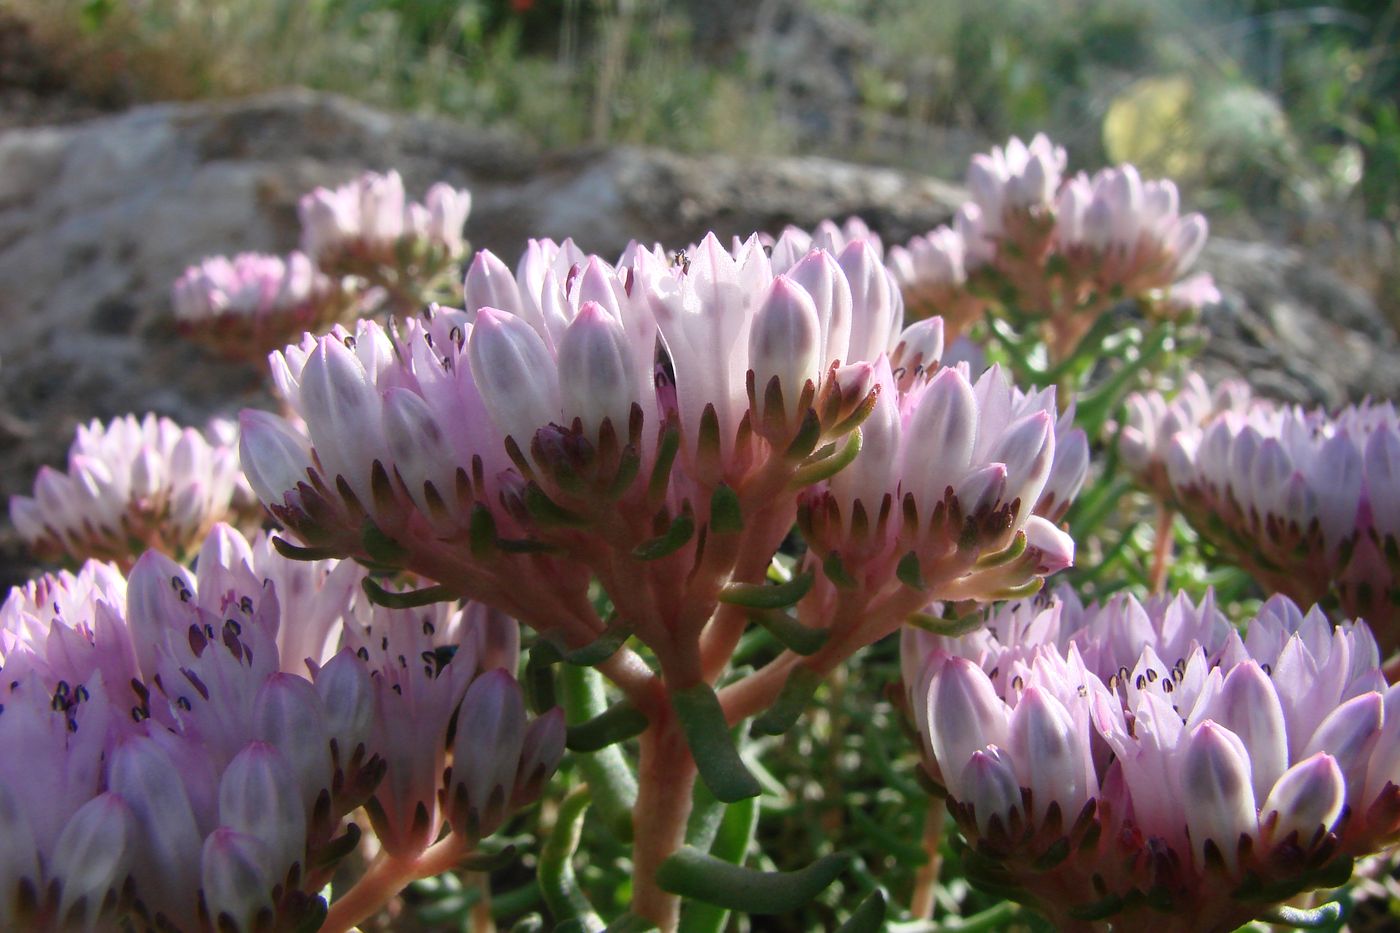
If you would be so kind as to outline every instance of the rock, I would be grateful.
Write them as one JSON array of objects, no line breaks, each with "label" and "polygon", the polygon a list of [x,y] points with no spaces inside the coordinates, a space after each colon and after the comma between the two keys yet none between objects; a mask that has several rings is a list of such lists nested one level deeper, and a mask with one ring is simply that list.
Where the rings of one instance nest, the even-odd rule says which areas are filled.
[{"label": "rock", "polygon": [[1222,305],[1207,310],[1204,321],[1209,334],[1200,363],[1208,379],[1242,376],[1263,393],[1290,401],[1334,407],[1366,397],[1400,398],[1400,347],[1394,329],[1369,294],[1295,249],[1213,237],[1206,247],[1200,266],[1213,274],[1225,300]]}]

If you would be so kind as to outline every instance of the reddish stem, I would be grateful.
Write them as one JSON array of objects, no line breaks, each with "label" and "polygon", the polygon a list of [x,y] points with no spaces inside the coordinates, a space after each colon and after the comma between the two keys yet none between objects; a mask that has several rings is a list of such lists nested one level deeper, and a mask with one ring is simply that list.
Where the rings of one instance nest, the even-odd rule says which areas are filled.
[{"label": "reddish stem", "polygon": [[935,897],[941,866],[941,844],[944,827],[944,810],[939,801],[930,799],[922,835],[921,846],[928,860],[920,867],[914,879],[909,909],[911,915],[915,920],[931,919],[935,905]]},{"label": "reddish stem", "polygon": [[640,756],[638,774],[638,795],[633,816],[634,831],[633,854],[634,870],[632,912],[656,924],[663,933],[673,933],[679,922],[680,902],[678,897],[661,889],[655,878],[662,863],[682,846],[691,807],[696,768],[688,746],[668,702],[652,719],[651,724],[640,738]]},{"label": "reddish stem", "polygon": [[320,933],[345,933],[380,910],[412,881],[441,874],[458,864],[467,852],[466,839],[454,833],[413,857],[399,858],[384,855],[374,862],[366,872],[346,893],[331,904]]},{"label": "reddish stem", "polygon": [[1149,576],[1150,592],[1154,594],[1162,593],[1165,589],[1168,567],[1173,552],[1174,542],[1173,530],[1175,514],[1171,507],[1161,504],[1158,508],[1153,558]]}]

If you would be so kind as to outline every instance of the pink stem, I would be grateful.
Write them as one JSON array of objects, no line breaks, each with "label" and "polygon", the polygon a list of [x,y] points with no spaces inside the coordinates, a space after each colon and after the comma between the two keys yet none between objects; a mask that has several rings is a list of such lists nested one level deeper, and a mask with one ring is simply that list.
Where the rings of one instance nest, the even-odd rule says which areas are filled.
[{"label": "pink stem", "polygon": [[1165,505],[1159,505],[1152,565],[1150,569],[1149,580],[1150,592],[1154,594],[1162,593],[1165,589],[1168,567],[1173,552],[1174,540],[1173,529],[1175,513],[1171,508]]},{"label": "pink stem", "polygon": [[635,914],[656,924],[663,933],[673,933],[679,922],[680,901],[678,897],[661,889],[656,880],[660,864],[683,845],[686,826],[690,811],[696,768],[687,744],[667,703],[640,738],[640,756],[638,774],[638,795],[633,814],[634,835],[633,848],[634,879],[631,909]]},{"label": "pink stem", "polygon": [[466,840],[454,832],[415,856],[407,858],[381,856],[346,893],[331,904],[320,933],[345,933],[380,910],[412,881],[441,874],[458,864],[467,852]]}]

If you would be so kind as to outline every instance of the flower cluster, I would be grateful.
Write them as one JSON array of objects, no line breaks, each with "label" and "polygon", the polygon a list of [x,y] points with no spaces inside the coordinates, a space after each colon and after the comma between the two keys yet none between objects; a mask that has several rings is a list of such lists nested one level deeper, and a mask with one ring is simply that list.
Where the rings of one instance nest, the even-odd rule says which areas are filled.
[{"label": "flower cluster", "polygon": [[407,203],[402,180],[396,171],[383,175],[372,172],[336,189],[318,188],[301,198],[302,250],[283,257],[249,253],[208,258],[186,269],[172,286],[172,302],[179,331],[219,355],[235,360],[261,362],[269,351],[307,332],[321,333],[336,323],[349,323],[384,310],[403,313],[415,311],[437,297],[441,280],[455,277],[467,248],[462,231],[472,204],[469,192],[440,182],[429,189],[423,204]]},{"label": "flower cluster", "polygon": [[965,334],[989,308],[989,301],[969,287],[969,278],[987,258],[984,250],[979,250],[977,222],[981,212],[974,202],[959,208],[952,225],[945,225],[889,250],[887,262],[900,285],[906,305],[914,318],[940,317],[951,339]]},{"label": "flower cluster", "polygon": [[209,528],[246,506],[248,492],[239,470],[232,423],[215,421],[206,432],[182,427],[166,418],[150,414],[141,419],[126,415],[105,425],[98,421],[79,427],[69,451],[67,472],[44,466],[36,477],[33,496],[11,496],[9,513],[17,531],[40,560],[110,560],[126,566],[142,551],[151,547],[179,557],[196,548]]},{"label": "flower cluster", "polygon": [[1301,892],[1338,885],[1349,876],[1353,858],[1379,850],[1400,838],[1400,716],[1380,670],[1377,646],[1364,625],[1348,623],[1335,629],[1316,607],[1305,614],[1283,596],[1267,601],[1242,638],[1207,598],[1197,605],[1184,596],[1141,604],[1127,596],[1085,608],[1068,594],[1000,608],[988,616],[986,629],[960,641],[909,631],[903,646],[906,683],[932,775],[947,791],[949,808],[969,842],[967,865],[971,879],[1028,900],[1061,928],[1093,920],[1169,930],[1232,930]]},{"label": "flower cluster", "polygon": [[290,340],[307,331],[319,331],[343,317],[352,299],[337,282],[319,271],[305,254],[296,251],[285,257],[248,253],[232,257],[211,257],[187,269],[171,288],[177,325],[182,333],[223,355],[242,360],[260,359],[267,349]]},{"label": "flower cluster", "polygon": [[941,600],[1003,598],[1072,562],[1073,542],[1048,519],[1060,519],[1085,479],[1089,449],[1083,432],[1072,427],[1072,411],[1057,418],[1054,389],[1028,394],[1014,388],[996,366],[972,381],[965,366],[943,367],[904,393],[893,391],[891,370],[883,362],[875,367],[876,384],[883,388],[863,429],[864,446],[854,462],[835,476],[802,492],[799,522],[810,545],[809,560],[820,568],[833,602],[841,589],[870,590],[903,601],[916,594]]},{"label": "flower cluster", "polygon": [[[630,589],[657,588],[638,598],[676,600],[686,626],[702,629],[741,553],[739,531],[762,562],[739,573],[760,576],[796,513],[798,492],[836,474],[837,495],[871,497],[865,511],[889,550],[869,572],[869,595],[902,586],[898,604],[927,602],[926,586],[951,598],[985,599],[1067,565],[1073,548],[1065,534],[1031,513],[1056,459],[1053,391],[1021,396],[995,371],[973,385],[969,372],[936,366],[943,344],[936,324],[903,329],[900,294],[869,238],[855,237],[836,254],[817,247],[804,253],[791,233],[767,249],[756,237],[728,251],[712,236],[675,258],[633,245],[615,265],[565,244],[532,241],[514,273],[490,252],[478,253],[465,279],[466,310],[442,310],[391,333],[370,322],[290,347],[273,359],[278,387],[308,425],[309,439],[278,417],[247,411],[243,421],[243,464],[260,499],[313,553],[358,555],[446,581],[576,645],[596,637],[601,626],[584,611],[589,574],[598,574],[621,607]],[[648,611],[635,611],[640,637],[663,655],[680,640],[673,628],[647,632]],[[1075,466],[1056,490],[1062,504],[1082,477],[1083,459],[1071,444]],[[1007,551],[994,574],[971,574],[979,557]],[[515,581],[543,572],[556,586],[525,591]],[[833,535],[867,534],[827,522],[822,545],[835,550]],[[676,579],[690,580],[690,593],[675,593]]]},{"label": "flower cluster", "polygon": [[335,189],[319,188],[303,196],[298,206],[303,229],[302,247],[321,268],[346,274],[364,274],[364,270],[379,265],[394,267],[405,265],[402,257],[411,257],[429,269],[461,256],[467,248],[461,232],[471,208],[470,192],[440,182],[429,188],[422,203],[407,201],[401,176],[393,171],[386,174],[369,173]]},{"label": "flower cluster", "polygon": [[1195,528],[1268,588],[1302,602],[1338,603],[1347,616],[1367,619],[1388,655],[1400,644],[1397,609],[1400,595],[1400,422],[1392,403],[1371,403],[1348,407],[1335,415],[1256,399],[1242,410],[1236,408],[1214,415],[1205,424],[1176,432],[1167,451],[1167,473],[1174,501]]},{"label": "flower cluster", "polygon": [[1027,144],[1016,138],[972,159],[966,177],[971,199],[958,210],[952,222],[889,251],[889,259],[913,315],[943,315],[949,339],[961,335],[988,310],[999,306],[1014,319],[1038,323],[1054,363],[1069,357],[1104,310],[1123,298],[1142,298],[1164,314],[1175,315],[1219,298],[1207,275],[1178,282],[1200,253],[1206,237],[1206,222],[1200,214],[1180,214],[1178,192],[1171,180],[1143,180],[1131,164],[1066,178],[1066,152],[1042,134]]},{"label": "flower cluster", "polygon": [[1249,404],[1250,392],[1248,385],[1240,380],[1226,380],[1212,390],[1198,373],[1192,372],[1186,375],[1181,386],[1170,399],[1162,391],[1134,392],[1125,399],[1125,417],[1117,436],[1117,444],[1122,463],[1137,483],[1161,502],[1171,502],[1172,495],[1166,467],[1167,453],[1176,435],[1184,430],[1195,430],[1215,415],[1228,411],[1243,412]]},{"label": "flower cluster", "polygon": [[[364,805],[387,852],[416,854],[437,837],[445,819],[467,846],[497,828],[512,809],[533,799],[563,753],[563,725],[557,710],[527,724],[519,687],[505,669],[481,670],[482,662],[514,664],[510,629],[479,608],[462,613],[444,605],[420,612],[352,607],[362,573],[351,564],[287,562],[261,538],[251,543],[222,525],[203,542],[195,575],[155,551],[145,554],[126,579],[112,566],[89,562],[78,573],[45,577],[13,591],[0,610],[0,667],[5,685],[0,715],[0,822],[6,853],[0,864],[0,924],[7,928],[237,930],[289,929],[318,924],[326,906],[317,895],[360,834],[344,817]],[[460,725],[454,739],[447,728],[454,714]]]}]

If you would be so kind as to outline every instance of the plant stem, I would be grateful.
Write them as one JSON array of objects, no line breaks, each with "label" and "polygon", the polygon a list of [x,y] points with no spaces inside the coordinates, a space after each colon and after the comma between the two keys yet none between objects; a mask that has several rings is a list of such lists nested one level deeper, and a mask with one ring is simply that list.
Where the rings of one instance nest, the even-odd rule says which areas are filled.
[{"label": "plant stem", "polygon": [[496,927],[492,913],[492,907],[489,872],[473,872],[468,874],[466,881],[478,889],[481,896],[472,906],[470,914],[470,927],[471,933],[496,933]]},{"label": "plant stem", "polygon": [[668,703],[662,710],[658,710],[647,730],[641,735],[637,802],[634,811],[634,840],[633,847],[634,881],[632,912],[658,925],[662,933],[673,933],[679,922],[680,898],[661,889],[655,880],[661,863],[681,847],[691,807],[696,768],[683,734]]},{"label": "plant stem", "polygon": [[921,846],[928,858],[915,875],[909,909],[911,916],[916,919],[928,919],[932,916],[936,900],[935,896],[941,867],[941,844],[944,826],[944,809],[934,800],[930,800],[925,820],[921,842]]},{"label": "plant stem", "polygon": [[1174,538],[1173,530],[1175,513],[1169,506],[1162,504],[1158,509],[1152,565],[1150,569],[1149,582],[1151,593],[1156,594],[1163,592],[1166,584],[1168,565],[1173,552]]},{"label": "plant stem", "polygon": [[415,856],[408,858],[396,858],[383,855],[373,863],[365,874],[341,897],[331,904],[320,933],[345,933],[376,913],[412,881],[439,874],[452,868],[468,853],[465,838],[453,833]]}]

